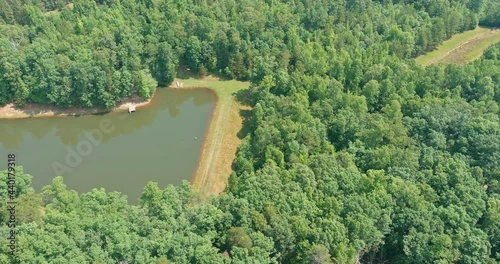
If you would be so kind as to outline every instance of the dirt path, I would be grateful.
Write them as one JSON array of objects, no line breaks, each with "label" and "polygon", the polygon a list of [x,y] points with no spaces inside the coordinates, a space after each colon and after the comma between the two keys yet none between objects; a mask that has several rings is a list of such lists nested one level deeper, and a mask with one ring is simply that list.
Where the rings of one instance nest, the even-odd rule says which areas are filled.
[{"label": "dirt path", "polygon": [[429,64],[430,65],[440,62],[446,63],[447,64],[452,63],[461,64],[467,62],[467,54],[473,51],[482,41],[486,40],[491,37],[493,37],[500,33],[500,30],[497,29],[489,31],[480,34],[464,42],[452,49],[448,51],[440,56],[433,59]]},{"label": "dirt path", "polygon": [[207,186],[207,181],[210,174],[215,173],[215,170],[214,170],[216,163],[219,159],[224,139],[224,134],[223,132],[225,129],[228,117],[227,113],[228,109],[227,105],[231,106],[232,102],[221,102],[219,111],[216,120],[213,120],[215,128],[213,132],[212,143],[211,141],[212,146],[208,148],[208,153],[202,158],[206,160],[206,166],[204,166],[200,175],[201,179],[201,186]]},{"label": "dirt path", "polygon": [[485,49],[486,49],[493,44],[500,41],[500,30],[480,27],[478,28],[455,35],[450,39],[445,41],[435,50],[422,55],[416,58],[416,62],[422,65],[431,65],[437,63],[441,63],[448,64],[452,63],[457,64],[463,64],[480,58]]},{"label": "dirt path", "polygon": [[488,33],[486,31],[485,33],[481,33],[481,34],[476,36],[473,38],[466,41],[462,43],[458,46],[444,53],[440,56],[436,57],[430,61],[428,65],[431,65],[437,63],[441,61],[452,53],[458,50],[462,47],[469,44],[471,42],[478,39],[483,38],[484,38],[484,35]]},{"label": "dirt path", "polygon": [[[217,103],[214,111],[200,156],[199,163],[193,178],[193,186],[204,195],[218,194],[224,190],[232,170],[232,164],[241,141],[238,137],[238,133],[242,129],[243,119],[240,113],[243,110],[248,110],[248,107],[242,106],[239,102],[235,100],[235,93],[241,90],[248,88],[249,83],[232,80],[228,81],[221,80],[213,76],[209,76],[203,79],[193,78],[175,79],[171,88],[178,89],[191,89],[197,87],[204,87],[213,90],[217,96]],[[177,88],[177,82],[181,85]]]}]

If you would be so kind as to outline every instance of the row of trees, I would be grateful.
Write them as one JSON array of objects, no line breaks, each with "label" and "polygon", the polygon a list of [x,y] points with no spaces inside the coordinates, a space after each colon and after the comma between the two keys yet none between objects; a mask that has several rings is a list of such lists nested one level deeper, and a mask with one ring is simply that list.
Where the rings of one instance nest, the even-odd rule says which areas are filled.
[{"label": "row of trees", "polygon": [[[252,81],[249,103],[253,110],[247,125],[249,132],[243,139],[234,162],[228,186],[220,196],[204,200],[187,185],[162,189],[153,183],[148,184],[136,205],[128,205],[124,196],[101,189],[82,194],[67,189],[59,176],[39,194],[29,189],[29,176],[20,172],[19,207],[18,254],[11,257],[0,240],[0,262],[15,263],[35,262],[152,263],[334,263],[495,263],[500,261],[500,73],[499,46],[490,47],[480,60],[464,65],[420,67],[410,58],[431,49],[451,35],[491,20],[496,1],[382,1],[355,0],[343,1],[134,1],[80,1],[59,11],[44,15],[39,6],[24,5],[21,19],[0,24],[3,33],[0,42],[0,100],[19,103],[36,102],[62,105],[109,106],[132,95],[150,96],[155,83],[164,84],[171,82],[179,65],[185,65],[195,71],[214,73]],[[9,229],[0,225],[0,235],[5,237]],[[0,197],[5,187],[0,182]]]},{"label": "row of trees", "polygon": [[[460,1],[442,0],[433,2],[421,1],[397,4],[367,1],[351,1],[335,3],[328,1],[301,1],[269,4],[263,1],[235,3],[231,0],[196,4],[189,1],[104,1],[78,0],[70,4],[65,1],[20,1],[0,0],[0,104],[14,102],[20,105],[27,103],[40,103],[61,106],[104,107],[109,108],[131,96],[149,97],[155,89],[154,84],[166,85],[172,82],[179,64],[186,65],[194,71],[204,74],[209,72],[245,80],[252,79],[251,73],[254,66],[261,63],[261,58],[266,58],[284,69],[307,68],[310,73],[324,74],[329,71],[339,71],[335,65],[323,60],[322,53],[343,50],[352,54],[354,49],[367,49],[378,56],[388,53],[403,58],[412,57],[432,49],[453,34],[476,27],[479,20],[488,25],[495,25],[496,1]],[[349,76],[341,71],[334,76],[338,81]]]}]

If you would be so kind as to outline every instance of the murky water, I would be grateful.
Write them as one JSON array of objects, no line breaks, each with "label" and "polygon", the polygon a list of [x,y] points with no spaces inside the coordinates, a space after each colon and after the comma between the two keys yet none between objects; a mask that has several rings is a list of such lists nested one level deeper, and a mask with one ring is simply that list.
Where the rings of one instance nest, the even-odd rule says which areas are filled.
[{"label": "murky water", "polygon": [[50,184],[53,178],[58,175],[63,176],[66,186],[81,193],[96,188],[104,188],[108,191],[119,191],[128,196],[130,202],[135,202],[148,181],[158,182],[161,189],[168,184],[178,184],[183,180],[190,180],[196,168],[203,142],[216,101],[215,95],[206,90],[179,90],[159,89],[150,105],[137,109],[136,113],[115,113],[76,117],[59,117],[12,120],[0,120],[0,170],[7,169],[7,153],[12,152],[17,153],[17,164],[23,166],[25,172],[33,176],[32,184],[36,191],[40,191],[43,186]]}]

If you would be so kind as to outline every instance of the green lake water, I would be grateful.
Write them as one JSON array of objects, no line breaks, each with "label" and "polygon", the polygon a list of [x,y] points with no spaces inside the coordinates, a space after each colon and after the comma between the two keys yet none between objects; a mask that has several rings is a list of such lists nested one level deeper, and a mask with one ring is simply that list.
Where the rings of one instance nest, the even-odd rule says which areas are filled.
[{"label": "green lake water", "polygon": [[104,188],[108,191],[118,191],[128,196],[128,200],[133,202],[137,200],[148,181],[157,182],[162,189],[169,184],[178,185],[183,180],[190,180],[196,168],[208,126],[216,101],[216,96],[207,90],[171,90],[163,88],[158,90],[149,106],[138,108],[137,112],[129,114],[125,112],[73,117],[32,118],[15,120],[0,120],[0,170],[7,169],[7,153],[15,153],[17,157],[17,166],[23,166],[25,172],[33,176],[32,185],[38,193],[44,186],[50,184],[53,178],[58,175],[62,176],[68,189],[74,189],[80,193],[89,191],[95,188]]}]

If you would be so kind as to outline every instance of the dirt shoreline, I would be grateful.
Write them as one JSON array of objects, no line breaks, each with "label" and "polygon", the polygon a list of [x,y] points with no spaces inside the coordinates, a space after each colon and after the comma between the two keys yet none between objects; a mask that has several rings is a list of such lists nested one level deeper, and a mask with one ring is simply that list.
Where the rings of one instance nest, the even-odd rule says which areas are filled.
[{"label": "dirt shoreline", "polygon": [[213,76],[208,76],[201,79],[194,79],[189,77],[182,79],[174,79],[175,86],[169,87],[176,90],[199,89],[207,89],[216,95],[216,103],[211,115],[206,135],[205,135],[202,149],[200,152],[197,165],[191,180],[192,185],[196,191],[201,195],[200,199],[208,198],[211,195],[219,195],[225,188],[232,170],[232,163],[234,159],[241,140],[238,136],[239,131],[242,129],[243,119],[240,113],[245,107],[240,104],[235,98],[235,93],[243,89],[247,89],[248,85],[234,81],[222,81],[218,78]]},{"label": "dirt shoreline", "polygon": [[[214,124],[214,118],[217,112],[220,112],[220,98],[214,90],[207,87],[201,86],[196,86],[182,87],[170,85],[168,89],[180,91],[185,90],[204,90],[210,93],[215,99],[215,103],[211,111],[206,129],[205,130],[202,139],[203,140],[202,147],[199,153],[197,158],[197,162],[195,167],[190,178],[191,183],[196,189],[196,182],[203,180],[207,176],[200,173],[204,168],[203,164],[207,163],[207,159],[210,159],[205,154],[211,150],[210,143],[213,139],[213,133],[210,132],[214,129],[212,126],[216,126],[218,124]],[[215,120],[216,123],[219,120]]]},{"label": "dirt shoreline", "polygon": [[[213,194],[217,195],[224,190],[231,171],[232,162],[236,156],[236,152],[241,140],[238,138],[237,134],[242,128],[242,118],[239,113],[244,107],[235,101],[233,97],[224,94],[220,94],[224,88],[215,88],[208,84],[203,83],[178,86],[174,86],[175,81],[171,86],[164,88],[175,90],[207,90],[215,97],[216,101],[209,119],[203,138],[202,148],[198,156],[197,163],[190,178],[191,183],[195,189],[208,195]],[[54,117],[77,116],[113,112],[127,111],[129,106],[146,107],[153,100],[155,95],[153,95],[150,99],[145,101],[135,98],[122,103],[112,109],[92,108],[80,108],[76,107],[66,108],[60,108],[44,105],[31,104],[23,107],[18,107],[10,104],[0,108],[0,120],[5,119],[39,118],[46,117]],[[175,79],[181,82],[183,80]]]},{"label": "dirt shoreline", "polygon": [[149,104],[154,96],[146,100],[138,98],[132,98],[110,109],[100,108],[101,107],[86,108],[76,107],[62,108],[39,104],[28,104],[24,106],[17,106],[12,103],[6,105],[0,108],[0,119],[20,119],[29,118],[52,117],[58,117],[77,116],[88,115],[112,112],[128,111],[129,106],[141,107]]},{"label": "dirt shoreline", "polygon": [[207,87],[193,87],[183,88],[173,87],[169,87],[169,89],[176,90],[205,90],[209,92],[213,95],[215,99],[215,103],[211,111],[208,121],[207,126],[204,132],[202,139],[203,140],[201,149],[199,153],[197,158],[197,162],[195,167],[190,178],[191,183],[195,188],[195,182],[202,180],[207,176],[200,173],[204,169],[202,165],[206,163],[208,158],[206,154],[207,150],[210,152],[209,149],[210,142],[214,140],[211,131],[213,129],[213,125],[217,126],[216,122],[218,121],[214,119],[217,110],[221,110],[218,108],[220,107],[219,98],[215,91]]}]

